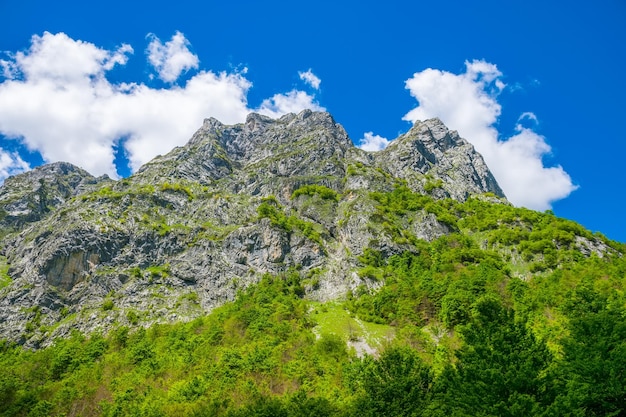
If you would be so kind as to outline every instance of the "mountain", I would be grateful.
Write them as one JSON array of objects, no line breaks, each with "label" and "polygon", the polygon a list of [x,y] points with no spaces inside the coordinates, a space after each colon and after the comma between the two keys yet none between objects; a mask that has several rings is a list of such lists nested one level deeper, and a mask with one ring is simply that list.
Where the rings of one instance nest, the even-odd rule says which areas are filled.
[{"label": "mountain", "polygon": [[[86,333],[127,323],[129,314],[145,325],[159,321],[190,320],[235,297],[237,289],[258,281],[264,273],[276,274],[294,268],[317,277],[306,289],[312,299],[330,299],[340,297],[364,282],[357,274],[358,258],[373,239],[388,254],[404,251],[407,246],[380,235],[380,229],[368,220],[375,210],[375,203],[368,194],[373,191],[389,191],[402,184],[417,193],[462,201],[475,194],[490,193],[503,199],[504,195],[482,159],[472,146],[436,119],[417,124],[381,153],[367,153],[355,147],[342,127],[329,114],[305,111],[275,120],[252,113],[243,124],[227,126],[208,118],[187,144],[153,160],[129,178],[116,182],[106,178],[96,179],[84,171],[66,163],[50,164],[7,180],[0,190],[4,210],[2,251],[8,271],[0,303],[0,336],[36,346],[76,328]],[[430,240],[448,232],[450,228],[433,213],[422,209],[410,229],[416,237]],[[38,326],[28,326],[37,310]]]},{"label": "mountain", "polygon": [[475,148],[436,118],[417,123],[382,151],[369,153],[355,147],[343,128],[327,113],[306,111],[273,119],[251,113],[245,123],[229,126],[208,118],[187,144],[149,162],[130,177],[117,181],[92,175],[67,163],[54,163],[8,179],[0,189],[0,415],[216,415],[220,416],[385,415],[393,416],[496,415],[623,415],[626,354],[626,247],[565,218],[511,206]]}]

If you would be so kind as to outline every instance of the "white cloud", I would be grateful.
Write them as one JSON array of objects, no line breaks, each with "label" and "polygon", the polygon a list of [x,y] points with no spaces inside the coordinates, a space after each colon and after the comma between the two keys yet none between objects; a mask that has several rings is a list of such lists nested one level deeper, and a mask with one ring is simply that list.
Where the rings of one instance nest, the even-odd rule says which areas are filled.
[{"label": "white cloud", "polygon": [[521,124],[523,121],[527,120],[531,121],[536,126],[539,122],[537,116],[532,112],[523,112],[518,118],[517,123],[518,131]]},{"label": "white cloud", "polygon": [[197,69],[199,65],[199,58],[189,50],[190,44],[181,32],[176,31],[171,40],[163,44],[158,37],[153,34],[147,36],[152,39],[147,49],[148,59],[158,73],[159,77],[164,81],[171,83],[175,82],[182,72],[192,69]]},{"label": "white cloud", "polygon": [[[80,41],[74,41],[63,33],[55,35],[45,32],[43,36],[34,35],[31,39],[31,47],[27,53],[19,52],[12,56],[12,61],[4,62],[5,74],[9,78],[14,78],[21,74],[26,81],[31,81],[44,79],[60,83],[69,83],[94,77],[102,77],[105,70],[111,69],[116,63],[125,64],[127,59],[127,54],[132,53],[134,49],[125,43],[117,50],[112,52],[97,48],[92,44]],[[10,68],[9,74],[6,73],[6,68]]]},{"label": "white cloud", "polygon": [[216,73],[203,71],[191,78],[183,88],[153,89],[143,84],[129,86],[125,93],[118,92],[106,100],[94,103],[94,111],[100,113],[102,121],[106,125],[100,125],[101,133],[110,130],[115,132],[115,137],[128,137],[124,144],[133,172],[157,155],[169,152],[173,147],[183,145],[201,125],[203,119],[212,116],[228,124],[242,122],[250,111],[247,107],[246,95],[251,83],[240,74],[232,73]]},{"label": "white cloud", "polygon": [[[156,155],[166,153],[176,146],[183,145],[201,125],[204,118],[212,116],[228,124],[243,122],[248,113],[255,110],[274,117],[308,108],[315,110],[322,109],[311,95],[295,90],[285,94],[278,94],[262,103],[258,109],[249,108],[246,95],[253,84],[244,76],[245,72],[225,72],[199,71],[182,86],[174,85],[168,88],[156,89],[141,83],[111,83],[105,73],[115,65],[124,65],[133,48],[126,44],[113,51],[104,50],[90,43],[72,39],[62,33],[52,35],[46,32],[41,36],[34,36],[29,50],[11,55],[2,64],[6,79],[0,83],[0,134],[19,139],[32,151],[38,151],[46,162],[67,161],[82,167],[94,175],[107,174],[114,178],[118,177],[114,163],[114,148],[121,138],[126,138],[123,144],[133,172]],[[187,67],[178,61],[167,58],[162,60],[164,73],[172,76]],[[172,39],[172,46],[163,46],[176,52],[177,45],[186,47],[187,41],[178,32]],[[165,56],[176,56],[166,51]],[[5,173],[0,170],[0,180]],[[15,166],[22,167],[18,160]],[[179,64],[166,64],[171,61]]]},{"label": "white cloud", "polygon": [[499,142],[494,151],[495,157],[501,161],[499,169],[505,171],[503,181],[494,173],[505,193],[514,204],[523,206],[538,210],[551,209],[551,202],[567,197],[577,187],[573,185],[569,176],[561,166],[551,167],[545,167],[542,162],[542,156],[550,153],[551,149],[544,137],[527,128],[522,127],[518,125],[516,134],[503,142]]},{"label": "white cloud", "polygon": [[303,109],[309,109],[315,111],[323,111],[326,109],[315,102],[315,97],[302,91],[293,90],[285,94],[275,94],[271,99],[265,99],[257,110],[260,113],[273,118],[276,118],[287,113],[296,113]]},{"label": "white cloud", "polygon": [[300,72],[298,73],[301,80],[308,84],[315,89],[318,90],[321,82],[321,79],[314,74],[311,69],[309,69],[305,72]]},{"label": "white cloud", "polygon": [[498,131],[494,126],[501,112],[501,107],[497,100],[497,96],[506,86],[501,80],[502,74],[495,65],[487,62],[474,60],[466,63],[466,72],[459,75],[444,71],[429,69],[416,73],[406,81],[406,87],[419,103],[418,107],[407,113],[403,119],[413,122],[438,116],[449,127],[458,131],[460,135],[470,141],[482,155],[507,197],[513,204],[539,210],[549,209],[552,202],[564,198],[577,188],[572,183],[571,179],[561,166],[545,167],[541,158],[552,151],[544,137],[521,125],[521,121],[526,119],[537,123],[537,117],[531,112],[523,113],[518,120],[516,135],[500,141]]},{"label": "white cloud", "polygon": [[374,135],[373,132],[366,132],[363,137],[359,142],[358,147],[363,150],[371,152],[378,151],[385,149],[390,142],[389,140],[385,138],[378,135]]},{"label": "white cloud", "polygon": [[5,149],[0,148],[0,182],[4,181],[4,179],[10,176],[18,174],[26,171],[30,169],[29,164],[22,159],[17,153],[11,153],[4,150]]}]

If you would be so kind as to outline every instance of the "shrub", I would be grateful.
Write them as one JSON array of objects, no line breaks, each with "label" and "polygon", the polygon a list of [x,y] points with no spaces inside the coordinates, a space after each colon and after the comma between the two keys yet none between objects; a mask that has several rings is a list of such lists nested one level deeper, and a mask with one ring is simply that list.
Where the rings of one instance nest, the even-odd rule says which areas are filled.
[{"label": "shrub", "polygon": [[322,199],[329,200],[339,201],[340,196],[337,192],[325,186],[321,185],[314,185],[305,185],[299,188],[293,192],[291,198],[294,199],[301,195],[305,195],[312,196],[316,194],[320,196]]}]

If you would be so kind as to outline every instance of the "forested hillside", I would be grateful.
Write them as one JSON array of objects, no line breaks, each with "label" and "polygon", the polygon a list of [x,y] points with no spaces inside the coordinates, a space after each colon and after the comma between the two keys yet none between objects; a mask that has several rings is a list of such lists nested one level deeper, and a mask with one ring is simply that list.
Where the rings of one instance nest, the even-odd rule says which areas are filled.
[{"label": "forested hillside", "polygon": [[[335,301],[321,301],[307,295],[307,290],[319,285],[323,270],[293,266],[239,290],[235,299],[192,321],[144,326],[132,325],[140,319],[131,315],[107,334],[73,332],[72,337],[57,339],[51,346],[34,351],[7,340],[0,345],[0,415],[13,416],[432,416],[617,416],[626,414],[626,248],[563,218],[511,206],[487,193],[462,201],[416,192],[399,183],[393,189],[366,193],[373,206],[367,220],[375,235],[357,258],[358,274],[363,283]],[[257,217],[269,220],[271,229],[299,231],[314,241],[321,238],[297,216],[284,212],[278,200],[267,199],[257,207]],[[415,237],[411,224],[423,212],[433,215],[448,232],[429,241]],[[346,198],[326,187],[308,187],[292,197],[319,195],[318,206]],[[191,292],[181,303],[198,302]],[[119,308],[113,303],[100,306],[107,311]],[[33,311],[31,323],[37,327],[38,311]]]}]

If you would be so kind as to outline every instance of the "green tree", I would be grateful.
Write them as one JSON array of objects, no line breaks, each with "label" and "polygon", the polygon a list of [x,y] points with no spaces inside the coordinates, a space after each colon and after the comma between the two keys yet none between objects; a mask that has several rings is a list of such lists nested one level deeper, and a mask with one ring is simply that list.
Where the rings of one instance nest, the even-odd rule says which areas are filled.
[{"label": "green tree", "polygon": [[570,333],[563,343],[564,356],[557,371],[559,379],[559,393],[553,411],[553,415],[594,416],[620,416],[626,414],[626,320],[624,309],[618,306],[624,302],[602,303],[601,298],[585,290],[578,299],[577,315],[570,319],[569,327]]},{"label": "green tree", "polygon": [[552,361],[552,357],[545,344],[534,337],[524,322],[516,321],[513,312],[504,308],[497,299],[486,295],[475,303],[472,313],[472,319],[468,325],[460,328],[461,334],[465,343],[457,353],[458,361],[455,366],[449,365],[438,379],[436,387],[436,398],[430,409],[432,415],[441,415],[520,416],[541,415],[550,401],[551,385],[546,373]]},{"label": "green tree", "polygon": [[384,351],[378,361],[368,356],[363,361],[359,381],[363,394],[357,401],[354,415],[365,416],[421,416],[430,399],[430,392],[433,380],[432,372],[429,366],[421,360],[415,350],[407,347],[393,347]]}]

